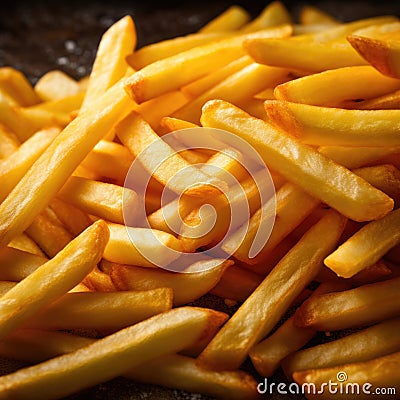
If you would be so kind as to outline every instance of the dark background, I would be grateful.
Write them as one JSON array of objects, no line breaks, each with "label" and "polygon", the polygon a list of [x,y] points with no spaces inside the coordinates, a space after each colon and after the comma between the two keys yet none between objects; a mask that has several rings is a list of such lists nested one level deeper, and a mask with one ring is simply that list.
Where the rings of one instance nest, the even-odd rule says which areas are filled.
[{"label": "dark background", "polygon": [[[138,39],[138,47],[164,39],[194,32],[211,19],[233,4],[242,5],[254,18],[269,1],[224,1],[220,0],[186,1],[160,1],[148,0],[144,1],[132,0],[96,1],[92,0],[48,1],[14,1],[10,4],[1,6],[0,15],[0,66],[11,66],[20,70],[28,76],[32,83],[45,73],[54,69],[60,69],[77,79],[89,74],[99,40],[103,32],[117,20],[127,14],[132,15],[136,24]],[[194,395],[175,390],[170,390],[148,385],[142,385],[120,378],[111,381],[70,397],[69,400],[139,400],[143,399],[160,400],[208,400],[206,396]],[[345,21],[385,14],[394,14],[400,16],[400,1],[334,1],[330,0],[314,1],[295,1],[288,0],[283,1],[296,19],[302,6],[309,3],[328,12],[339,19]],[[212,307],[231,313],[235,310],[228,309],[221,299],[210,296],[206,296],[195,303],[199,306]],[[12,371],[18,365],[0,360],[0,374]],[[273,379],[278,382],[286,381],[280,372]],[[254,373],[252,366],[248,362],[243,368]],[[273,399],[286,399],[288,396],[274,394]],[[290,400],[297,400],[299,396],[290,396]],[[315,341],[327,340],[320,336]]]}]

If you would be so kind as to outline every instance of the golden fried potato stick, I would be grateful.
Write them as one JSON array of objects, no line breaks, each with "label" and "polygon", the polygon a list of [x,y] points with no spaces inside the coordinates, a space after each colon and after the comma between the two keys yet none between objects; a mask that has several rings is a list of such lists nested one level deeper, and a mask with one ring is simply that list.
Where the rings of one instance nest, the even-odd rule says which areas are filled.
[{"label": "golden fried potato stick", "polygon": [[39,267],[48,261],[48,258],[10,247],[5,247],[0,250],[0,280],[17,282],[22,280],[32,273]]},{"label": "golden fried potato stick", "polygon": [[400,108],[400,89],[393,92],[388,94],[387,94],[374,98],[365,100],[361,102],[357,102],[351,105],[355,108],[368,110],[379,109],[396,109]]},{"label": "golden fried potato stick", "polygon": [[[343,389],[343,394],[339,394],[339,386],[335,386],[338,391],[334,396],[335,398],[353,400],[357,395],[352,390],[358,390],[353,387],[348,389],[346,394],[346,382],[350,384],[358,384],[360,396],[364,395],[369,398],[376,399],[382,398],[382,394],[378,394],[374,395],[374,388],[388,388],[386,394],[391,395],[389,398],[395,398],[396,391],[400,390],[400,352],[373,359],[368,361],[355,363],[346,363],[339,366],[321,369],[315,369],[293,373],[293,378],[299,385],[308,384],[314,384],[316,388],[321,388],[323,383],[332,382],[338,385],[343,376],[347,381],[342,381]],[[332,399],[332,393],[326,391],[321,394],[315,395],[316,392],[311,388],[309,394],[306,394],[307,399]]]},{"label": "golden fried potato stick", "polygon": [[357,52],[374,67],[383,74],[389,76],[396,78],[400,78],[400,47],[399,43],[400,35],[400,22],[393,22],[392,23],[384,24],[361,29],[348,36],[347,39]]},{"label": "golden fried potato stick", "polygon": [[397,277],[386,281],[365,285],[346,291],[320,295],[306,301],[295,313],[295,322],[297,326],[304,327],[311,327],[318,330],[325,330],[329,331],[361,326],[396,316],[400,313],[400,302],[398,296],[398,292],[400,285],[400,278]]},{"label": "golden fried potato stick", "polygon": [[[113,292],[117,291],[108,273],[106,273],[101,269],[99,267],[95,267],[85,278],[83,282],[91,291],[100,292]],[[102,265],[107,261],[103,260],[101,264]]]},{"label": "golden fried potato stick", "polygon": [[276,194],[276,205],[275,210],[276,216],[274,225],[270,236],[267,242],[260,252],[254,257],[250,258],[249,252],[261,223],[261,219],[268,220],[271,216],[271,204],[267,204],[253,214],[249,222],[249,226],[245,225],[234,233],[231,237],[227,239],[222,248],[229,253],[237,249],[234,253],[234,257],[245,263],[252,265],[263,262],[269,256],[271,251],[291,232],[318,206],[319,201],[309,195],[292,183],[286,183],[280,188]]},{"label": "golden fried potato stick", "polygon": [[219,281],[228,267],[232,265],[234,261],[213,259],[209,261],[201,261],[189,267],[188,271],[184,273],[167,271],[160,269],[152,269],[112,264],[110,274],[114,284],[118,290],[148,290],[158,288],[171,288],[173,291],[173,304],[177,306],[189,303],[199,298],[210,291]]},{"label": "golden fried potato stick", "polygon": [[96,144],[112,127],[119,119],[131,102],[123,90],[123,82],[112,87],[99,99],[94,103],[91,109],[81,114],[63,130],[19,182],[12,192],[0,205],[0,247],[6,245],[11,239],[24,231],[30,224],[38,213],[45,207],[67,180],[75,169]]},{"label": "golden fried potato stick", "polygon": [[[161,120],[161,126],[167,130],[169,132],[173,132],[177,130],[185,129],[190,128],[194,128],[199,127],[199,126],[193,123],[175,118],[171,117],[163,117]],[[201,151],[203,150],[202,148]]]},{"label": "golden fried potato stick", "polygon": [[16,135],[7,126],[3,124],[0,124],[0,159],[6,158],[6,157],[10,155],[17,150],[20,145],[20,141],[18,140]]},{"label": "golden fried potato stick", "polygon": [[[136,112],[132,112],[119,123],[115,128],[118,137],[121,141],[131,152],[136,157],[140,155],[140,161],[144,168],[156,179],[163,185],[167,185],[170,179],[179,172],[180,174],[180,179],[171,181],[168,187],[178,193],[184,193],[191,196],[200,197],[207,195],[214,195],[219,192],[218,186],[214,186],[222,182],[207,175],[197,168],[189,163],[155,133],[147,122]],[[149,152],[149,146],[153,146]]]},{"label": "golden fried potato stick", "polygon": [[132,190],[120,186],[73,176],[65,184],[57,194],[63,200],[77,207],[85,212],[115,223],[124,224],[123,210],[123,206],[128,207],[133,211],[137,207],[138,201],[137,194]]},{"label": "golden fried potato stick", "polygon": [[264,104],[269,119],[277,126],[303,143],[312,145],[349,146],[392,146],[400,146],[400,135],[396,126],[400,121],[400,110],[353,110],[308,105],[278,100],[267,100]]},{"label": "golden fried potato stick", "polygon": [[284,69],[266,66],[255,63],[251,64],[236,72],[226,78],[216,85],[188,103],[173,114],[174,117],[186,120],[197,124],[200,120],[202,107],[208,100],[217,99],[228,101],[233,104],[239,105],[257,93],[263,88],[271,86],[275,86],[287,77],[288,71]]},{"label": "golden fried potato stick", "polygon": [[250,20],[250,16],[246,10],[239,6],[235,5],[230,7],[209,22],[198,31],[201,33],[206,33],[225,32],[236,31],[244,25]]},{"label": "golden fried potato stick", "polygon": [[103,257],[107,260],[112,262],[147,267],[154,267],[155,265],[144,256],[149,255],[159,264],[167,265],[179,257],[180,253],[183,252],[183,245],[176,237],[166,232],[144,228],[127,227],[124,225],[109,223],[110,234],[110,238],[105,249]]},{"label": "golden fried potato stick", "polygon": [[289,356],[283,363],[284,370],[287,376],[291,377],[294,371],[299,371],[331,367],[348,363],[362,362],[386,355],[395,352],[400,351],[400,340],[396,332],[399,332],[400,326],[400,318],[395,318],[380,323],[338,339],[299,351]]},{"label": "golden fried potato stick", "polygon": [[101,140],[95,145],[93,149],[84,159],[80,165],[90,170],[95,172],[99,175],[114,180],[119,183],[123,184],[127,173],[133,161],[133,157],[129,150],[121,144],[105,140]]},{"label": "golden fried potato stick", "polygon": [[126,72],[127,66],[125,59],[128,54],[132,53],[136,44],[136,34],[134,22],[130,16],[125,16],[110,27],[103,35],[97,50],[96,56],[89,79],[85,95],[80,112],[83,112],[91,107],[92,103],[108,89],[118,81],[123,78]]},{"label": "golden fried potato stick", "polygon": [[363,227],[324,260],[325,265],[335,272],[339,276],[346,278],[351,277],[365,268],[375,263],[387,253],[392,248],[400,243],[400,209],[396,209],[379,220],[371,222]]},{"label": "golden fried potato stick", "polygon": [[239,30],[242,32],[254,32],[268,27],[275,26],[282,24],[290,24],[292,21],[290,14],[284,5],[281,1],[273,1],[264,8],[256,18],[248,23]]},{"label": "golden fried potato stick", "polygon": [[75,95],[82,91],[82,89],[78,82],[63,72],[58,70],[52,70],[41,77],[36,84],[34,88],[36,93],[42,101],[53,101],[58,100]]},{"label": "golden fried potato stick", "polygon": [[56,100],[42,102],[34,106],[29,107],[28,110],[43,110],[48,112],[69,114],[72,116],[76,111],[80,109],[85,94],[84,92],[80,92],[76,94]]},{"label": "golden fried potato stick", "polygon": [[[326,203],[348,217],[357,221],[362,221],[380,218],[388,213],[393,207],[393,200],[354,174],[325,157],[313,149],[298,142],[277,130],[271,125],[261,120],[251,117],[241,110],[226,102],[215,100],[207,102],[203,108],[203,112],[201,120],[204,126],[224,129],[236,134],[256,148],[268,166],[277,171],[286,179],[296,184],[306,192]],[[329,181],[325,178],[329,176]]]},{"label": "golden fried potato stick", "polygon": [[391,155],[395,155],[396,156],[400,154],[400,146],[376,147],[357,147],[335,146],[320,146],[318,149],[319,152],[337,163],[350,169],[362,167],[375,164],[380,161]]},{"label": "golden fried potato stick", "polygon": [[[181,196],[180,198],[173,201],[160,208],[147,217],[151,228],[165,231],[174,234],[180,231],[182,221],[195,209],[208,200],[206,199],[196,199],[186,196]],[[206,163],[200,167],[202,171],[211,175],[215,178],[223,180],[227,173],[230,174],[240,181],[247,175],[247,172],[241,164],[243,156],[236,151],[228,148],[216,153],[208,159]]]},{"label": "golden fried potato stick", "polygon": [[69,244],[52,259],[44,264],[0,298],[0,337],[3,337],[22,324],[43,307],[55,300],[79,283],[91,270],[100,259],[104,250],[109,235],[107,225],[101,220],[95,223]]},{"label": "golden fried potato stick", "polygon": [[53,257],[67,245],[73,238],[72,234],[68,231],[55,214],[48,206],[42,212],[38,214],[30,226],[24,231],[28,236],[37,243],[47,256]]},{"label": "golden fried potato stick", "polygon": [[225,299],[229,299],[235,301],[245,301],[261,283],[262,277],[259,275],[250,271],[235,265],[233,265],[225,270],[220,280],[210,293],[211,293]]},{"label": "golden fried potato stick", "polygon": [[22,251],[41,256],[42,257],[47,258],[45,254],[40,248],[29,236],[24,233],[21,234],[15,237],[9,242],[8,247],[14,248]]},{"label": "golden fried potato stick", "polygon": [[0,201],[3,201],[23,177],[32,165],[48,147],[59,133],[61,129],[57,128],[49,128],[47,129],[41,130],[32,135],[29,139],[22,144],[12,153],[7,157],[0,160],[0,179],[1,183],[0,194]]},{"label": "golden fried potato stick", "polygon": [[341,22],[335,18],[333,16],[318,8],[310,5],[306,5],[301,8],[299,19],[302,25],[322,24],[329,25],[337,25]]},{"label": "golden fried potato stick", "polygon": [[14,373],[0,377],[0,394],[3,399],[26,399],[59,398],[120,375],[132,368],[158,357],[178,352],[198,341],[208,331],[222,324],[227,319],[225,314],[211,310],[192,307],[182,307],[155,316],[140,323],[124,329],[71,353],[57,357],[37,365],[22,369]]},{"label": "golden fried potato stick", "polygon": [[251,58],[247,56],[243,56],[212,72],[203,77],[196,80],[182,87],[181,90],[188,98],[194,99],[215,86],[228,77],[242,69],[252,63]]},{"label": "golden fried potato stick", "polygon": [[0,70],[0,91],[6,93],[15,103],[17,105],[25,107],[34,105],[40,102],[40,100],[27,78],[19,71],[13,68],[7,67],[2,67]]},{"label": "golden fried potato stick", "polygon": [[[305,76],[279,85],[275,88],[274,93],[276,99],[305,104],[321,106],[339,107],[343,102],[355,99],[369,99],[383,95],[394,91],[400,88],[400,81],[383,75],[370,66],[354,66],[335,69],[326,71],[316,74]],[[357,108],[358,102],[354,108]]]},{"label": "golden fried potato stick", "polygon": [[57,198],[53,198],[49,204],[49,207],[53,210],[57,217],[61,222],[74,237],[78,235],[89,226],[92,222],[91,218],[85,213],[79,209]]},{"label": "golden fried potato stick", "polygon": [[[251,376],[241,371],[232,371],[214,372],[196,366],[195,359],[177,354],[172,354],[167,356],[161,357],[130,370],[124,373],[124,377],[137,381],[161,385],[168,387],[225,398],[243,400],[258,398],[255,381]],[[0,355],[9,358],[33,363],[40,362],[53,357],[71,352],[95,342],[96,340],[60,332],[25,329],[16,332],[0,343]]]},{"label": "golden fried potato stick", "polygon": [[360,168],[353,170],[356,174],[364,179],[377,188],[385,193],[389,196],[394,200],[397,206],[400,202],[400,170],[393,165],[389,164],[383,164],[375,166]]},{"label": "golden fried potato stick", "polygon": [[[272,376],[285,358],[301,348],[311,340],[317,333],[314,329],[297,327],[294,322],[294,317],[291,316],[270,336],[253,347],[249,355],[254,366],[260,375],[267,377]],[[342,289],[349,286],[345,283],[337,282],[322,283],[311,295],[310,297],[320,294]]]},{"label": "golden fried potato stick", "polygon": [[323,258],[335,247],[344,228],[346,219],[338,213],[331,211],[309,230],[293,248],[286,255],[217,334],[199,357],[199,364],[215,370],[234,369],[240,366],[245,359],[252,347],[270,332],[296,298],[318,273],[321,267]]},{"label": "golden fried potato stick", "polygon": [[100,293],[96,292],[68,293],[47,307],[43,309],[24,324],[24,327],[52,330],[79,329],[94,329],[111,331],[115,331],[129,326],[168,310],[172,308],[172,301],[173,293],[171,289],[167,288],[158,288],[153,290],[139,291],[128,291]]},{"label": "golden fried potato stick", "polygon": [[177,54],[187,50],[223,39],[233,35],[232,33],[216,32],[214,33],[196,33],[169,39],[144,46],[126,57],[126,61],[130,66],[136,70],[138,70],[152,63]]},{"label": "golden fried potato stick", "polygon": [[245,54],[242,45],[243,41],[247,38],[256,38],[285,37],[291,34],[291,28],[288,24],[274,28],[270,28],[254,33],[244,34],[221,40],[217,42],[199,46],[155,62],[146,66],[129,77],[126,81],[125,88],[129,94],[137,103],[141,103],[145,101],[158,96],[169,91],[175,90],[221,67]]}]

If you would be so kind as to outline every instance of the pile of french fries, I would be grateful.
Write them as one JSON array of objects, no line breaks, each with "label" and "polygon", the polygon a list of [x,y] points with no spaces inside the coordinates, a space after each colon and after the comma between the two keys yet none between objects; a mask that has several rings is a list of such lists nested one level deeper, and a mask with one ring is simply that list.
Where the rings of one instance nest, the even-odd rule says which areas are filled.
[{"label": "pile of french fries", "polygon": [[[345,371],[349,382],[400,389],[400,21],[392,15],[343,23],[315,8],[305,6],[296,25],[281,2],[271,2],[254,21],[241,7],[231,7],[196,33],[136,49],[135,22],[128,15],[110,27],[101,40],[91,74],[78,82],[60,71],[49,71],[33,87],[21,73],[10,67],[0,68],[0,357],[27,362],[31,365],[0,377],[0,399],[58,399],[120,375],[138,381],[229,399],[258,398],[257,383],[282,368],[290,382],[319,384],[338,381],[338,372]],[[222,129],[244,140],[257,151],[270,170],[276,190],[275,223],[267,243],[255,257],[249,253],[259,227],[271,215],[255,194],[253,178],[243,169],[238,152],[228,145],[223,152],[194,149],[176,152],[166,143],[157,147],[158,151],[140,159],[144,169],[152,172],[145,194],[123,187],[132,162],[166,133],[199,126]],[[137,249],[130,237],[153,254],[158,263],[174,264],[166,248],[179,254],[200,252],[218,242],[226,231],[230,208],[223,193],[209,182],[223,179],[203,166],[215,167],[234,176],[241,184],[252,215],[245,228],[228,237],[223,248],[231,257],[206,260],[181,273],[160,269]],[[189,305],[209,292],[241,307],[231,316],[216,310]],[[137,207],[144,200],[149,228],[125,226],[124,209]],[[211,204],[218,217],[209,233],[195,238],[190,234],[204,216],[204,204]],[[160,205],[163,189],[182,168],[190,171],[172,188],[183,195],[173,204]],[[310,347],[307,343],[319,332],[339,331],[338,339]],[[253,376],[239,369],[249,357],[260,376]],[[179,216],[184,223],[176,232],[169,224]],[[328,392],[317,396],[306,392],[306,398],[331,398]],[[154,169],[157,160],[165,157],[169,159]],[[351,395],[335,394],[335,398],[355,398]]]}]

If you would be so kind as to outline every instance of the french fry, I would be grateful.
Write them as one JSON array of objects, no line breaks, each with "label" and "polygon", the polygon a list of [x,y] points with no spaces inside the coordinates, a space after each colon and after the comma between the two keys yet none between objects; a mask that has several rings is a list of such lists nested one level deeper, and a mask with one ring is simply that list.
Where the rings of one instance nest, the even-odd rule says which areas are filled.
[{"label": "french fry", "polygon": [[182,243],[171,234],[161,231],[143,228],[135,228],[117,224],[109,223],[110,234],[110,238],[105,249],[103,257],[107,260],[112,262],[147,267],[154,267],[154,265],[148,258],[150,257],[159,264],[168,265],[177,258],[183,250]]},{"label": "french fry", "polygon": [[[185,196],[181,196],[180,198],[169,203],[148,216],[148,222],[152,228],[165,231],[173,234],[179,232],[181,228],[182,220],[190,214],[195,209],[199,206],[204,203],[205,199],[195,199]],[[213,176],[218,179],[224,180],[226,174],[230,174],[240,181],[246,175],[246,171],[241,164],[241,155],[237,152],[227,148],[226,150],[216,153],[211,157],[208,160],[201,168],[203,172]]]},{"label": "french fry", "polygon": [[41,155],[61,131],[57,128],[49,128],[37,132],[25,142],[14,152],[4,159],[0,160],[0,178],[1,182],[0,197],[0,201],[4,200],[12,190],[24,176],[32,165]]},{"label": "french fry", "polygon": [[288,71],[284,69],[271,67],[252,63],[228,77],[184,106],[172,115],[176,117],[191,122],[198,123],[200,119],[202,106],[208,101],[216,98],[231,102],[236,105],[240,105],[246,99],[253,96],[263,88],[270,86],[274,86],[288,75]]},{"label": "french fry", "polygon": [[397,78],[400,78],[400,47],[398,43],[400,36],[400,22],[394,22],[392,23],[384,24],[361,29],[348,36],[347,39],[360,55],[379,71],[385,75]]},{"label": "french fry", "polygon": [[[387,388],[389,395],[395,395],[396,391],[400,389],[400,379],[398,366],[400,365],[400,353],[398,352],[386,356],[363,362],[357,363],[348,363],[338,366],[328,368],[296,372],[293,375],[294,380],[300,385],[312,383],[315,386],[307,386],[311,389],[306,396],[309,399],[330,399],[332,395],[326,392],[321,395],[316,396],[312,388],[313,387],[321,388],[323,383],[332,382],[338,385],[342,376],[344,376],[339,374],[344,371],[346,379],[352,387],[335,396],[342,399],[354,399],[355,391],[354,385],[358,383],[358,392],[361,393],[361,387],[369,398],[381,398],[381,394],[374,394],[372,387]],[[346,382],[341,384],[345,386]]]},{"label": "french fry", "polygon": [[[369,99],[389,93],[400,88],[400,82],[398,80],[384,76],[370,66],[354,66],[349,67],[334,69],[296,79],[277,86],[274,91],[275,99],[311,105],[338,107],[344,102],[355,99]],[[364,84],[368,81],[368,85]]]},{"label": "french fry", "polygon": [[400,90],[387,94],[374,98],[362,101],[355,104],[356,108],[367,110],[380,109],[395,109],[400,108]]},{"label": "french fry", "polygon": [[71,289],[83,279],[100,259],[108,238],[108,232],[107,225],[102,221],[98,221],[76,238],[51,260],[44,264],[0,298],[0,337],[3,337],[22,324],[39,310]]},{"label": "french fry", "polygon": [[48,101],[43,102],[38,104],[34,106],[29,107],[28,110],[43,110],[48,112],[69,114],[72,115],[75,111],[80,109],[85,94],[83,91],[78,93],[58,100]]},{"label": "french fry", "polygon": [[[307,343],[315,336],[316,331],[310,328],[301,328],[296,326],[294,322],[293,316],[288,319],[270,336],[253,347],[250,353],[250,357],[254,366],[261,375],[269,377],[275,372],[284,358],[303,347]],[[318,294],[331,292],[347,285],[340,283],[326,283],[321,285],[310,295],[312,297]]]},{"label": "french fry", "polygon": [[245,56],[233,61],[213,72],[201,78],[182,87],[181,90],[186,96],[193,99],[201,95],[208,90],[215,86],[228,77],[233,74],[244,68],[252,63],[251,57],[246,56]]},{"label": "french fry", "polygon": [[161,120],[161,126],[166,129],[170,132],[183,129],[194,128],[199,127],[199,126],[193,123],[175,118],[171,117],[163,117]]},{"label": "french fry", "polygon": [[74,237],[78,235],[90,225],[92,221],[88,215],[77,208],[54,197],[49,204],[49,206],[54,212],[58,218],[61,222]]},{"label": "french fry", "polygon": [[158,269],[151,270],[137,267],[120,265],[114,264],[111,268],[110,274],[113,282],[118,290],[147,290],[164,287],[173,289],[173,302],[175,306],[186,304],[191,302],[200,297],[209,291],[216,285],[223,275],[225,270],[233,264],[234,262],[214,259],[212,260],[199,262],[191,266],[184,273],[165,271]]},{"label": "french fry", "polygon": [[39,267],[49,260],[45,257],[41,256],[10,247],[5,247],[0,250],[0,280],[11,281],[17,282],[22,280],[32,273]]},{"label": "french fry", "polygon": [[317,274],[321,267],[322,261],[325,256],[336,244],[341,234],[345,224],[346,219],[337,213],[332,211],[309,230],[296,245],[279,263],[217,334],[199,357],[199,364],[218,370],[238,368],[245,359],[251,348],[270,332],[294,300]]},{"label": "french fry", "polygon": [[302,350],[291,355],[285,360],[283,364],[285,372],[288,377],[292,376],[293,372],[298,371],[331,367],[348,363],[362,362],[386,355],[395,352],[400,351],[400,341],[396,334],[400,327],[400,318],[387,320],[339,339]]},{"label": "french fry", "polygon": [[[38,213],[45,207],[66,181],[73,171],[101,138],[110,130],[129,104],[130,100],[124,92],[120,84],[116,84],[105,93],[98,101],[93,104],[93,108],[81,114],[63,130],[19,182],[12,192],[0,205],[0,247],[4,246],[14,237],[25,230],[30,224]],[[52,172],[49,178],[48,171]]]},{"label": "french fry", "polygon": [[[214,100],[209,102],[204,106],[201,121],[206,126],[228,130],[246,140],[257,149],[260,155],[271,168],[278,171],[283,177],[296,184],[308,193],[312,195],[336,209],[344,215],[357,221],[362,221],[380,218],[388,213],[393,207],[393,200],[360,178],[308,147],[301,144],[289,137],[276,130],[268,123],[251,117],[239,109],[223,101]],[[294,151],[296,155],[296,159],[291,158]],[[330,180],[326,180],[326,176],[330,176]]]},{"label": "french fry", "polygon": [[300,17],[300,23],[304,25],[319,24],[324,24],[335,25],[340,24],[338,20],[329,14],[318,8],[314,7],[310,5],[306,5],[301,8],[299,19]]},{"label": "french fry", "polygon": [[272,26],[283,24],[289,24],[292,22],[291,17],[288,11],[285,7],[283,3],[279,1],[273,1],[265,7],[257,17],[253,20],[241,28],[241,32],[252,32]]},{"label": "french fry", "polygon": [[132,190],[115,185],[81,178],[75,176],[68,179],[66,183],[59,192],[58,195],[61,199],[75,206],[89,214],[95,215],[111,222],[122,224],[124,223],[123,210],[124,206],[129,208],[133,213],[137,205],[138,201],[137,194]]},{"label": "french fry", "polygon": [[[187,252],[192,252],[201,247],[214,243],[219,243],[225,236],[228,232],[228,228],[235,229],[243,223],[249,215],[252,215],[260,206],[260,192],[268,190],[268,182],[262,181],[265,176],[262,170],[260,174],[255,175],[256,180],[251,177],[245,180],[240,184],[230,187],[229,191],[220,195],[214,199],[209,200],[212,207],[203,208],[199,207],[190,212],[184,219],[182,227],[179,234],[179,238]],[[242,214],[237,216],[234,221],[231,217],[239,207],[244,207],[242,202],[246,202],[248,207],[248,213],[242,209]]]},{"label": "french fry", "polygon": [[319,152],[339,164],[348,168],[358,168],[375,164],[379,161],[383,160],[392,154],[396,156],[400,154],[400,146],[376,147],[356,147],[334,146],[320,146],[318,149]]},{"label": "french fry", "polygon": [[2,67],[0,70],[0,91],[4,92],[14,101],[16,105],[23,106],[31,106],[36,104],[40,102],[39,98],[33,89],[32,86],[24,75],[19,71],[13,68],[7,67]]},{"label": "french fry", "polygon": [[[257,398],[256,384],[252,377],[241,371],[231,371],[215,372],[196,367],[194,359],[177,354],[173,354],[156,359],[124,373],[124,377],[137,381],[154,384],[231,399],[246,399]],[[61,332],[56,332],[25,329],[16,332],[11,336],[0,342],[0,354],[9,358],[31,362],[40,362],[55,356],[71,352],[90,344],[94,343],[94,339],[86,338]],[[158,373],[154,374],[155,369]]]},{"label": "french fry", "polygon": [[85,158],[82,162],[81,165],[89,170],[94,171],[101,176],[112,179],[121,184],[124,182],[127,173],[133,161],[133,157],[127,148],[117,143],[101,140]]},{"label": "french fry", "polygon": [[95,61],[89,79],[84,100],[80,112],[87,110],[94,101],[119,80],[124,77],[127,67],[125,58],[128,54],[132,53],[136,44],[136,33],[134,23],[130,16],[126,16],[112,25],[104,34],[98,47]]},{"label": "french fry", "polygon": [[400,243],[400,208],[391,212],[381,219],[370,223],[366,225],[344,243],[324,260],[325,265],[334,271],[339,276],[347,278],[351,277],[365,268],[375,263],[391,249]]},{"label": "french fry", "polygon": [[17,150],[20,144],[20,143],[15,134],[6,126],[2,124],[0,124],[0,159],[5,158],[10,155]]},{"label": "french fry", "polygon": [[64,227],[52,210],[47,206],[42,212],[38,214],[30,226],[26,230],[27,235],[32,238],[49,257],[53,257],[69,243],[73,238],[70,232]]},{"label": "french fry", "polygon": [[[178,173],[180,174],[179,183],[176,179],[169,185],[170,189],[178,193],[185,193],[186,195],[197,196],[212,195],[219,192],[218,187],[210,185],[219,183],[216,179],[212,178],[187,162],[156,134],[148,124],[140,115],[133,112],[120,122],[116,128],[117,135],[122,142],[132,153],[136,157],[141,154],[140,160],[145,169],[150,173],[163,185],[167,185],[171,177]],[[153,146],[149,155],[149,146]]]},{"label": "french fry", "polygon": [[126,60],[129,65],[136,70],[139,70],[152,63],[188,50],[200,46],[226,38],[232,35],[230,33],[217,32],[213,33],[197,33],[166,40],[145,46],[134,52],[126,57]]},{"label": "french fry", "polygon": [[[279,243],[315,209],[319,203],[318,199],[313,198],[291,183],[287,183],[278,190],[276,197],[276,206],[274,210],[276,214],[274,226],[270,236],[266,244],[258,254],[254,257],[249,256],[250,250],[261,223],[261,219],[265,220],[271,217],[271,205],[267,203],[263,210],[259,210],[252,216],[248,228],[247,224],[236,232],[224,243],[223,248],[228,253],[235,250],[234,257],[249,264],[256,264],[264,261],[269,255],[272,249]],[[243,233],[243,228],[247,230]]]},{"label": "french fry", "polygon": [[341,292],[320,295],[306,301],[295,313],[295,322],[297,326],[306,327],[311,327],[318,330],[336,330],[365,325],[398,315],[400,311],[400,305],[397,294],[400,283],[400,278],[395,278],[385,281],[362,286],[357,288]]},{"label": "french fry", "polygon": [[256,33],[245,34],[222,40],[215,43],[208,44],[191,49],[155,62],[145,67],[128,78],[125,85],[125,88],[130,96],[138,103],[151,99],[169,91],[175,90],[221,67],[227,63],[244,55],[244,51],[242,47],[242,43],[246,38],[253,37],[284,37],[290,35],[292,28],[288,25],[284,25],[279,27],[266,29]]},{"label": "french fry", "polygon": [[182,107],[188,102],[188,98],[180,91],[176,90],[161,95],[157,97],[147,101],[138,106],[135,111],[143,116],[143,117],[154,129],[158,129],[160,125],[160,120],[164,117],[170,115]]},{"label": "french fry", "polygon": [[158,289],[143,291],[131,291],[98,293],[94,292],[72,293],[66,294],[56,301],[36,314],[24,324],[25,327],[50,330],[75,329],[94,329],[111,331],[115,331],[129,326],[166,311],[172,308],[172,290],[168,288],[156,288]]},{"label": "french fry", "polygon": [[[120,375],[128,370],[146,362],[161,356],[177,352],[199,340],[205,332],[222,324],[226,320],[226,315],[212,310],[192,307],[182,307],[153,317],[140,323],[127,328],[76,351],[2,377],[0,379],[0,393],[3,398],[16,399],[43,398],[44,394],[48,398],[58,398]],[[114,368],[108,368],[111,364]]]},{"label": "french fry", "polygon": [[258,286],[262,282],[262,277],[257,274],[243,268],[241,268],[235,265],[233,265],[225,270],[220,280],[217,284],[211,291],[211,293],[225,299],[228,299],[236,301],[245,301]]},{"label": "french fry", "polygon": [[26,252],[46,258],[46,256],[42,250],[40,248],[29,236],[24,233],[21,234],[15,237],[9,242],[8,247],[14,248]]},{"label": "french fry", "polygon": [[234,31],[240,28],[244,25],[250,20],[250,16],[246,10],[239,6],[234,5],[230,7],[222,13],[202,27],[198,32],[204,33],[227,32]]},{"label": "french fry", "polygon": [[400,110],[352,110],[315,106],[284,101],[272,100],[264,103],[268,117],[277,126],[303,143],[312,145],[355,146],[400,146],[400,139],[396,127],[397,121],[400,121]]},{"label": "french fry", "polygon": [[394,200],[397,205],[400,201],[400,173],[399,169],[392,165],[388,164],[374,166],[361,168],[354,170],[356,174],[364,179],[374,186],[388,195]]},{"label": "french fry", "polygon": [[58,70],[54,70],[47,73],[40,78],[36,84],[34,88],[36,93],[42,101],[50,101],[59,100],[71,96],[76,95],[82,90],[79,84],[73,79],[63,72]]}]

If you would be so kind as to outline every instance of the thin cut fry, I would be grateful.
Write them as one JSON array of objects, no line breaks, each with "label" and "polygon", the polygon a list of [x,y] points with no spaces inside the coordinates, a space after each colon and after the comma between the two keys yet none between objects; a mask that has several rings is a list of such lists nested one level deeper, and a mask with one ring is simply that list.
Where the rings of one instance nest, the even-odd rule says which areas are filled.
[{"label": "thin cut fry", "polygon": [[240,28],[250,20],[250,16],[246,10],[239,6],[234,5],[230,7],[222,13],[202,27],[198,32],[204,33],[227,32],[234,31]]},{"label": "thin cut fry", "polygon": [[208,331],[222,324],[226,320],[226,315],[212,310],[192,307],[182,307],[156,316],[118,332],[76,351],[27,368],[22,369],[14,373],[0,377],[0,394],[3,399],[30,399],[59,398],[120,375],[132,368],[158,357],[177,352],[196,342]]},{"label": "thin cut fry", "polygon": [[343,230],[346,219],[337,213],[332,211],[309,230],[296,245],[280,262],[217,334],[199,357],[199,363],[212,369],[220,370],[227,369],[234,369],[240,366],[245,359],[251,348],[270,332],[295,299],[316,275],[321,267],[323,258],[336,244]]},{"label": "thin cut fry", "polygon": [[[393,207],[393,200],[351,172],[328,159],[309,147],[301,144],[288,136],[284,135],[269,124],[261,120],[251,117],[241,110],[223,101],[216,100],[208,102],[203,108],[202,124],[206,126],[223,129],[236,134],[247,141],[256,148],[268,166],[277,171],[288,180],[296,184],[308,193],[335,208],[344,215],[357,221],[362,221],[380,218],[388,213]],[[329,176],[329,181],[325,178]]]},{"label": "thin cut fry", "polygon": [[375,263],[391,249],[400,243],[400,208],[391,212],[381,219],[370,223],[366,225],[344,243],[324,260],[324,263],[339,276],[347,278],[351,277],[365,268]]},{"label": "thin cut fry", "polygon": [[85,231],[51,260],[44,264],[0,298],[0,338],[5,336],[32,316],[36,312],[71,289],[83,279],[100,259],[108,238],[108,227],[103,221],[98,221]]}]

